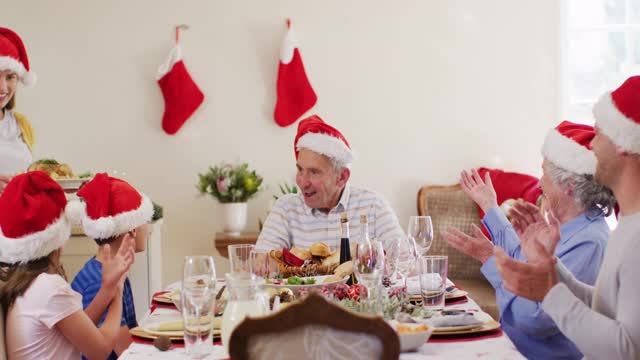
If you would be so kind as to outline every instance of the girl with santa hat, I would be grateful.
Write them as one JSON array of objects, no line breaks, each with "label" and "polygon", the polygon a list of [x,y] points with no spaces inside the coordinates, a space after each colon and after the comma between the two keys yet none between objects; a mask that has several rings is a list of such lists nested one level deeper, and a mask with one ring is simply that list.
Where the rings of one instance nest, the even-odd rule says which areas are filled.
[{"label": "girl with santa hat", "polygon": [[128,238],[117,253],[112,255],[108,244],[100,250],[104,255],[101,290],[94,300],[100,302],[104,310],[108,305],[108,312],[101,326],[97,327],[100,316],[93,318],[83,310],[82,297],[68,285],[60,260],[61,251],[71,232],[71,224],[79,220],[82,215],[82,207],[77,200],[68,204],[63,189],[45,173],[40,171],[32,171],[13,177],[0,197],[0,281],[4,282],[0,287],[0,316],[6,315],[6,350],[9,359],[80,359],[81,353],[91,359],[106,358],[114,347],[119,333],[122,310],[122,291],[124,280],[134,258],[132,238]]}]

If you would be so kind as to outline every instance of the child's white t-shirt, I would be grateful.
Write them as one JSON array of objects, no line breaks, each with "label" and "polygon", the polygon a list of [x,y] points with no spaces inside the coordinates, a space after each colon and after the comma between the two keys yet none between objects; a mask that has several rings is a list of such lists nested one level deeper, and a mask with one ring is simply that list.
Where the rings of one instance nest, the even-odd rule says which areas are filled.
[{"label": "child's white t-shirt", "polygon": [[80,359],[80,353],[55,326],[61,320],[78,311],[83,311],[81,295],[72,290],[70,286],[60,275],[41,273],[33,282],[23,295],[17,298],[7,314],[6,325],[6,341],[8,358],[13,360],[18,359]]}]

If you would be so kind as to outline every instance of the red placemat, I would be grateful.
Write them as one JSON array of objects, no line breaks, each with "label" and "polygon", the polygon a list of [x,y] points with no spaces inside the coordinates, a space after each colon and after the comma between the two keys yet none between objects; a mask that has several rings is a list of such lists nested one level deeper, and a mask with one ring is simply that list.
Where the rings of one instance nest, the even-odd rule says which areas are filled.
[{"label": "red placemat", "polygon": [[494,338],[502,337],[503,333],[501,329],[498,329],[487,332],[472,334],[448,335],[432,335],[427,342],[436,343],[461,342],[475,341]]},{"label": "red placemat", "polygon": [[[142,338],[135,336],[131,336],[132,340],[134,343],[143,344],[153,345],[153,340]],[[172,345],[171,348],[180,348],[184,347],[184,342],[182,341],[172,341]],[[213,345],[222,345],[221,340],[220,338],[214,337]]]}]

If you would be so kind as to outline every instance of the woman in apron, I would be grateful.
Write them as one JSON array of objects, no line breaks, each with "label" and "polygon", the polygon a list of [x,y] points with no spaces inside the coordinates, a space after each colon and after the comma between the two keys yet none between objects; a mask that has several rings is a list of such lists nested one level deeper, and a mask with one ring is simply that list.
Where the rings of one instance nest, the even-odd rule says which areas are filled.
[{"label": "woman in apron", "polygon": [[19,35],[9,29],[0,27],[0,193],[14,175],[24,172],[33,161],[32,148],[34,141],[33,130],[29,121],[24,115],[14,111],[16,90],[19,81],[28,86],[34,84],[36,79],[35,75],[30,71],[28,59],[24,45]]}]

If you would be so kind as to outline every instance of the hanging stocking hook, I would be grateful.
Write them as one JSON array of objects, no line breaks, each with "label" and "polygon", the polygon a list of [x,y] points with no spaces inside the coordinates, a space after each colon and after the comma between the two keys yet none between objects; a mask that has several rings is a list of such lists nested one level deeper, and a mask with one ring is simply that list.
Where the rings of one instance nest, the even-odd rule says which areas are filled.
[{"label": "hanging stocking hook", "polygon": [[180,31],[183,30],[188,30],[189,28],[189,26],[185,24],[180,24],[175,27],[175,41],[177,45],[179,43],[179,39]]}]

